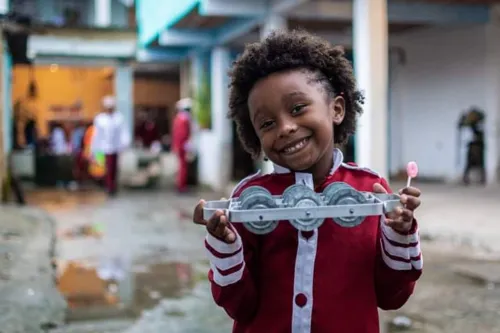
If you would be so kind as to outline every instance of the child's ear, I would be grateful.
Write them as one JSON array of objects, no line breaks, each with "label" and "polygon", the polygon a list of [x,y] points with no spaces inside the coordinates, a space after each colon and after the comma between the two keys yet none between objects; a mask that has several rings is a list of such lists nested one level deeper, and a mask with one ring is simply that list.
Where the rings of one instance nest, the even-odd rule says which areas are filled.
[{"label": "child's ear", "polygon": [[332,120],[333,124],[337,125],[341,124],[345,116],[345,101],[343,97],[339,95],[340,96],[337,96],[331,101],[330,106],[330,113]]}]

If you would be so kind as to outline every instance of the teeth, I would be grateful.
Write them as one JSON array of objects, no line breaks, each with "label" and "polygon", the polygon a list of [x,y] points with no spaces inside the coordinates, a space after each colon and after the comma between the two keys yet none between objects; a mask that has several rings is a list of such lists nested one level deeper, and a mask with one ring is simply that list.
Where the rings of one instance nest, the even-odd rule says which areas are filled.
[{"label": "teeth", "polygon": [[292,153],[300,149],[306,144],[307,140],[308,139],[303,139],[305,140],[302,140],[293,146],[291,147],[285,148],[284,151],[286,153]]}]

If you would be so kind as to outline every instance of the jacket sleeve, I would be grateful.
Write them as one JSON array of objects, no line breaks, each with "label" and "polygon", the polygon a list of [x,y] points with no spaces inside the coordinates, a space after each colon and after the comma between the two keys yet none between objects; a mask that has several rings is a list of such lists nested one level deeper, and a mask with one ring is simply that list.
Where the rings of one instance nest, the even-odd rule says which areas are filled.
[{"label": "jacket sleeve", "polygon": [[210,263],[209,279],[211,286],[212,294],[216,304],[222,307],[233,320],[242,323],[250,322],[255,315],[258,303],[258,295],[252,270],[255,273],[254,264],[255,254],[257,242],[256,236],[247,231],[241,224],[235,224],[231,227],[237,232],[237,238],[235,242],[231,244],[227,244],[208,234],[205,239],[205,245]]},{"label": "jacket sleeve", "polygon": [[[417,220],[414,220],[411,230],[407,234],[402,234],[396,231],[384,223],[385,217],[381,216],[380,222],[378,230],[377,253],[375,272],[375,283],[378,306],[384,310],[391,310],[401,308],[413,293],[416,282],[421,275],[423,267],[423,260],[420,245]],[[392,192],[386,181],[382,179],[381,183],[390,194]]]}]

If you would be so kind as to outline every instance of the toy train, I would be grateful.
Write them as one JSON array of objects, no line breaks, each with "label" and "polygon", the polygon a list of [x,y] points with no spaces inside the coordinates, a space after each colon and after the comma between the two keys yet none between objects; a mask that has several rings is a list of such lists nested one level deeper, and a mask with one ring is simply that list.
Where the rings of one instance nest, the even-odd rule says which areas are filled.
[{"label": "toy train", "polygon": [[401,205],[399,196],[395,194],[384,194],[358,191],[344,182],[335,182],[326,187],[322,193],[317,193],[305,185],[297,184],[288,187],[281,196],[274,196],[265,188],[258,186],[251,186],[244,190],[239,197],[228,200],[208,201],[204,208],[204,219],[208,220],[217,210],[223,210],[231,223],[241,223],[251,232],[257,234],[266,234],[272,232],[278,225],[279,221],[288,221],[292,226],[301,231],[310,231],[320,227],[324,222],[326,218],[332,218],[334,222],[343,227],[350,228],[360,225],[367,216],[377,216],[384,215]]}]

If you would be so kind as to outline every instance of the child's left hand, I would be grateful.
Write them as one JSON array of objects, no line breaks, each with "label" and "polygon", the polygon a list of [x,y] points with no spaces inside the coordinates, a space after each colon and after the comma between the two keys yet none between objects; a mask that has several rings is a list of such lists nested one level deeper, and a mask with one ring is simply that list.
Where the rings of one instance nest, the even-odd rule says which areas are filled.
[{"label": "child's left hand", "polygon": [[[401,233],[406,233],[410,231],[414,220],[414,211],[420,206],[421,202],[419,198],[422,192],[418,188],[412,187],[405,187],[399,191],[400,201],[403,207],[398,207],[387,215],[385,223],[395,230]],[[378,193],[387,193],[387,191],[381,184],[377,183],[373,185],[373,192]]]}]

